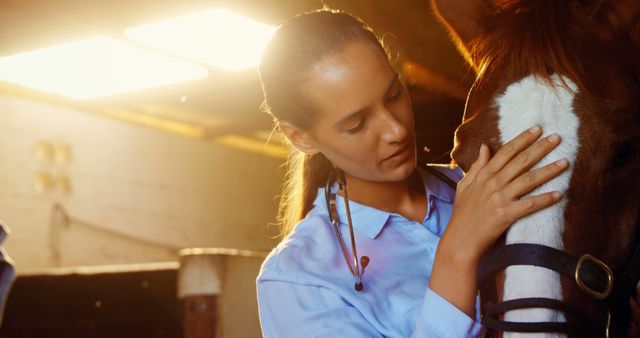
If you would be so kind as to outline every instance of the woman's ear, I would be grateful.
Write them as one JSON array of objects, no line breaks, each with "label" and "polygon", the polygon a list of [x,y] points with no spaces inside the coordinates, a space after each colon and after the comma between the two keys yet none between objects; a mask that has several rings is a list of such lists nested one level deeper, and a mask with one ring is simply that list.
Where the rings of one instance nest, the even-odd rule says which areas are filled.
[{"label": "woman's ear", "polygon": [[280,130],[287,138],[295,148],[309,155],[314,154],[319,152],[315,146],[313,140],[309,134],[303,130],[291,124],[286,121],[279,121],[278,126]]}]

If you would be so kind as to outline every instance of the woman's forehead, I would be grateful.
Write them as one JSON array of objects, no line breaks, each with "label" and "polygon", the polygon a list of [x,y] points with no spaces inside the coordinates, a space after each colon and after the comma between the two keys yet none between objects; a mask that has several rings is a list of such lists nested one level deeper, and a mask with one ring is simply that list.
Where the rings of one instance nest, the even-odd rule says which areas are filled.
[{"label": "woman's forehead", "polygon": [[348,114],[362,109],[384,95],[389,85],[397,76],[391,67],[384,52],[378,47],[369,42],[354,42],[347,45],[340,53],[327,56],[313,66],[309,73],[302,92],[309,97],[312,104],[321,114],[339,115]]}]

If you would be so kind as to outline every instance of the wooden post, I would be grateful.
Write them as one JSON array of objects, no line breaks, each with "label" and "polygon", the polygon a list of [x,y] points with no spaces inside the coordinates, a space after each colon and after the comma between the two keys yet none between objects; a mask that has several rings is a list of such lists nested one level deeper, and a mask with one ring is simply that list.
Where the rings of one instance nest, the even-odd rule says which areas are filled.
[{"label": "wooden post", "polygon": [[181,317],[183,338],[210,338],[222,335],[223,327],[221,310],[225,306],[221,306],[223,287],[224,288],[226,256],[257,258],[264,259],[269,252],[224,248],[187,248],[179,251],[180,267],[178,273],[178,301]]},{"label": "wooden post", "polygon": [[218,327],[218,299],[222,289],[222,280],[224,258],[219,254],[195,251],[190,249],[180,251],[180,267],[178,273],[178,304],[181,315],[183,338],[215,338]]}]

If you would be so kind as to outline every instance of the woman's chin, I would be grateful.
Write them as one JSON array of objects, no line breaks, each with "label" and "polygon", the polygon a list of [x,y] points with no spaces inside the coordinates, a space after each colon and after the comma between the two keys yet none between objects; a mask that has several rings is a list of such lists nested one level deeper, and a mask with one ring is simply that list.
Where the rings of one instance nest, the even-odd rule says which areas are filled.
[{"label": "woman's chin", "polygon": [[388,175],[391,181],[401,181],[407,178],[415,171],[416,167],[416,159],[415,155],[411,155],[406,159],[402,162],[391,168],[388,168]]}]

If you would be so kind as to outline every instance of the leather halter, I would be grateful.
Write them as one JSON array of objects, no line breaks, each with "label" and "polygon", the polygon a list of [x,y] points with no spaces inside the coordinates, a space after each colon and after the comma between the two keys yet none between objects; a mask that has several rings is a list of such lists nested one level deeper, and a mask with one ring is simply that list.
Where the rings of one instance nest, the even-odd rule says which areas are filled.
[{"label": "leather halter", "polygon": [[[543,245],[522,243],[501,246],[483,256],[478,268],[477,279],[479,285],[509,266],[518,265],[526,265],[542,267],[555,271],[574,280],[578,288],[599,302],[605,302],[608,308],[608,315],[606,328],[599,328],[588,325],[590,321],[582,311],[556,299],[542,298],[523,298],[504,301],[496,304],[488,304],[482,315],[483,324],[491,330],[529,333],[536,332],[548,332],[574,334],[583,337],[625,337],[630,318],[629,298],[635,296],[636,284],[640,279],[640,240],[638,242],[633,254],[621,276],[617,278],[609,267],[602,261],[589,254],[577,257],[563,251]],[[574,318],[579,325],[566,322],[513,322],[500,320],[499,316],[507,311],[528,308],[544,308],[558,310]],[[457,183],[432,167],[424,167],[456,191]]]},{"label": "leather halter", "polygon": [[[529,332],[550,332],[576,334],[582,337],[612,337],[625,336],[630,317],[629,298],[633,296],[640,269],[640,250],[637,248],[621,278],[616,278],[610,268],[603,262],[588,254],[577,257],[560,250],[537,244],[512,244],[499,247],[484,256],[478,268],[478,284],[482,283],[506,267],[516,265],[526,265],[542,267],[555,271],[574,280],[578,288],[598,302],[604,302],[608,308],[607,326],[603,328],[589,325],[590,321],[580,310],[558,300],[546,298],[524,298],[505,301],[501,303],[488,305],[483,315],[485,326],[496,331]],[[499,316],[507,311],[526,308],[547,308],[557,310],[575,318],[579,325],[566,322],[512,322],[500,320]]]}]

